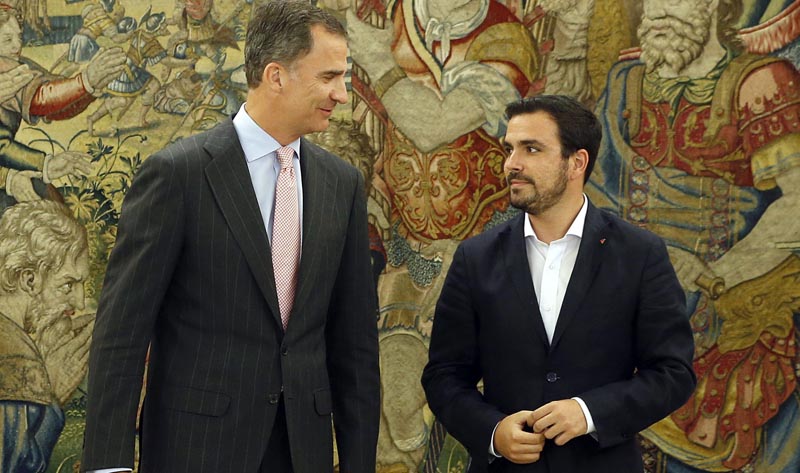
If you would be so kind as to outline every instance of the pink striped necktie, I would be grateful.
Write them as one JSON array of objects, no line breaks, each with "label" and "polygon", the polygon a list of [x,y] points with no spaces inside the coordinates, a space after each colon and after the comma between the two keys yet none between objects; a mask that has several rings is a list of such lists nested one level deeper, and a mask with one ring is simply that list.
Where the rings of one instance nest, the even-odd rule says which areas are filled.
[{"label": "pink striped necktie", "polygon": [[280,170],[277,180],[273,218],[272,253],[273,266],[281,318],[284,330],[286,329],[294,301],[296,285],[296,278],[300,255],[300,229],[297,184],[293,164],[294,150],[289,147],[282,147],[277,150],[278,159],[280,164]]}]

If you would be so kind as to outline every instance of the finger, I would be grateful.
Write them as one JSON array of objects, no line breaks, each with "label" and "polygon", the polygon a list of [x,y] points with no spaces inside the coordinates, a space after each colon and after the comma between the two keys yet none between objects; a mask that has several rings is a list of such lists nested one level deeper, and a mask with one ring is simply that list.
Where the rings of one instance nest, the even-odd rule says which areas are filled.
[{"label": "finger", "polygon": [[20,171],[19,174],[20,176],[24,176],[29,179],[40,178],[42,178],[43,174],[42,172],[38,171],[33,171],[27,170],[29,171]]},{"label": "finger", "polygon": [[529,432],[516,432],[510,437],[511,443],[511,448],[517,448],[524,447],[526,448],[543,444],[543,436],[540,434],[533,434]]},{"label": "finger", "polygon": [[554,441],[558,446],[562,446],[564,445],[571,440],[577,436],[571,434],[567,432],[563,432],[554,439]]},{"label": "finger", "polygon": [[89,174],[92,172],[92,168],[91,163],[87,162],[83,160],[75,160],[73,162],[75,170],[83,174]]},{"label": "finger", "polygon": [[90,345],[89,343],[85,343],[76,351],[79,360],[84,362],[85,358],[87,358],[90,351]]},{"label": "finger", "polygon": [[514,463],[519,464],[526,464],[533,463],[539,460],[541,454],[537,453],[525,453],[521,454],[515,454],[506,458]]},{"label": "finger", "polygon": [[23,190],[25,191],[20,191],[15,195],[15,199],[19,202],[27,202],[36,200],[40,200],[40,196],[33,191]]},{"label": "finger", "polygon": [[537,420],[532,427],[534,433],[546,433],[550,429],[557,423],[555,417],[555,416],[549,414]]},{"label": "finger", "polygon": [[73,318],[73,329],[76,330],[83,329],[88,325],[95,320],[95,314],[84,314],[86,315],[81,315],[77,317]]}]

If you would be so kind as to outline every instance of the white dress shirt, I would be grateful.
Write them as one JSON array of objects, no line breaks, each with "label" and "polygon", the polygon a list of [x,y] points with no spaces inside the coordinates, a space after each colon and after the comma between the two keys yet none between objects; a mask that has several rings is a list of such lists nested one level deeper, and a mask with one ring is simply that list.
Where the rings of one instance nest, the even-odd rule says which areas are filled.
[{"label": "white dress shirt", "polygon": [[[270,135],[260,127],[254,121],[247,113],[243,103],[233,120],[233,125],[243,150],[259,207],[269,240],[272,241],[272,235],[275,192],[280,166],[277,156],[277,149],[282,146]],[[299,211],[302,238],[302,220],[303,212],[302,183],[299,158],[300,154],[300,138],[287,145],[296,151],[293,164],[297,184]],[[86,471],[88,473],[104,473],[131,472],[131,468],[110,468],[106,469]]]},{"label": "white dress shirt", "polygon": [[[529,218],[525,214],[524,223],[524,234],[528,262],[541,316],[549,342],[552,342],[553,336],[563,302],[565,293],[575,265],[584,228],[586,215],[588,207],[588,200],[585,195],[583,205],[564,236],[547,244],[538,239]],[[582,399],[574,397],[580,406],[586,419],[587,425],[587,433],[591,434],[596,431],[590,412]],[[493,447],[494,432],[493,431],[489,450],[492,455],[499,457]]]},{"label": "white dress shirt", "polygon": [[[282,146],[270,135],[259,126],[253,120],[247,113],[243,103],[233,120],[233,124],[243,150],[262,217],[270,243],[272,239],[272,218],[274,211],[275,192],[280,166],[277,156],[277,149]],[[297,185],[300,223],[301,227],[301,241],[302,237],[303,203],[302,180],[300,165],[300,138],[287,145],[295,150],[293,164]]]}]

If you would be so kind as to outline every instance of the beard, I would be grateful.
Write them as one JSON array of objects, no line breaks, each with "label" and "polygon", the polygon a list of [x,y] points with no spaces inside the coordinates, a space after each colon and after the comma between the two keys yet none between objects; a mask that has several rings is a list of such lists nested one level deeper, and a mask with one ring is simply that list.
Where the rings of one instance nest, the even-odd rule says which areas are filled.
[{"label": "beard", "polygon": [[24,321],[24,329],[38,345],[43,344],[46,333],[53,332],[53,328],[58,324],[67,322],[71,324],[69,317],[64,313],[71,308],[66,304],[55,307],[47,307],[39,298],[35,298],[32,302],[31,306],[25,316]]},{"label": "beard", "polygon": [[546,189],[540,190],[534,179],[515,171],[508,173],[506,179],[509,184],[511,180],[521,180],[529,183],[533,189],[529,190],[524,189],[518,191],[510,190],[510,204],[514,207],[532,215],[539,215],[551,208],[561,200],[566,190],[568,180],[567,176],[568,164],[568,160],[563,158],[556,180],[550,188]]},{"label": "beard", "polygon": [[665,64],[677,71],[681,71],[689,64],[700,56],[709,38],[712,13],[701,6],[686,19],[669,16],[653,19],[644,16],[637,32],[642,50],[641,59],[645,64],[647,72],[651,72]]}]

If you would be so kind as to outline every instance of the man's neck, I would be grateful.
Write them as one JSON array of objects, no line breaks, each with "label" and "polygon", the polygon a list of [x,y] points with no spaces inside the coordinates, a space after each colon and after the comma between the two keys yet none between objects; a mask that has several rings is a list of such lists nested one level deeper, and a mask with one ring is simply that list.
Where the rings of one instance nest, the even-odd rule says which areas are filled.
[{"label": "man's neck", "polygon": [[256,98],[248,94],[248,99],[245,105],[245,111],[259,127],[265,131],[277,141],[282,146],[286,146],[301,137],[291,133],[285,129],[285,122],[281,120],[282,114],[270,111],[263,107],[248,106],[248,103],[255,103],[259,100],[263,100],[263,98]]},{"label": "man's neck", "polygon": [[549,244],[564,237],[583,206],[584,200],[583,192],[581,193],[561,200],[560,202],[538,215],[527,214],[537,238],[544,243]]}]

